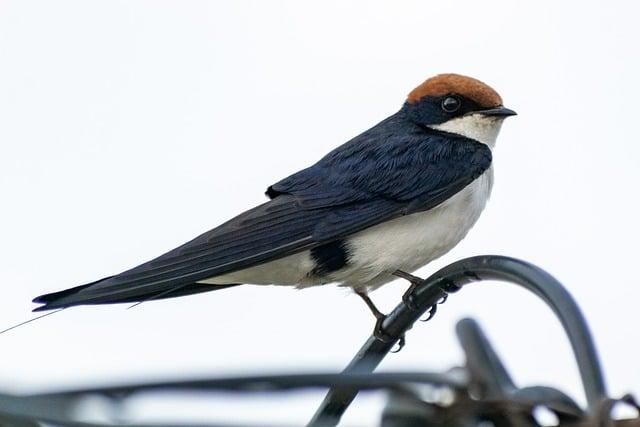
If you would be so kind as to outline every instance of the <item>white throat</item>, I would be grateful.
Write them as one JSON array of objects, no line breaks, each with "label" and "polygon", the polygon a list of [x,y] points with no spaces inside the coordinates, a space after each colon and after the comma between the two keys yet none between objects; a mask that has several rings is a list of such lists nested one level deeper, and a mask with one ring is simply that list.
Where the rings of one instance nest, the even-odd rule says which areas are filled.
[{"label": "white throat", "polygon": [[470,114],[453,119],[443,123],[429,126],[430,128],[460,135],[477,141],[485,144],[493,149],[504,118],[505,117],[487,116],[480,114]]}]

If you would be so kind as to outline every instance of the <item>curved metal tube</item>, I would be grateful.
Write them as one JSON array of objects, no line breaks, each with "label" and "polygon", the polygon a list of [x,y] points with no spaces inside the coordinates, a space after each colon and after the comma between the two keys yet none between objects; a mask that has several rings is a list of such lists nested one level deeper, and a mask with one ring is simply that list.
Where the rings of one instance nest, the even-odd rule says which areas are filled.
[{"label": "curved metal tube", "polygon": [[[427,279],[411,293],[412,308],[402,302],[388,315],[383,324],[384,331],[396,340],[383,342],[371,336],[365,343],[343,372],[348,373],[365,373],[373,371],[402,335],[431,307],[447,294],[458,290],[468,283],[486,280],[496,280],[517,284],[529,290],[538,296],[553,310],[566,332],[576,358],[587,400],[589,413],[596,413],[599,404],[606,398],[606,389],[599,361],[588,326],[577,304],[568,292],[558,281],[545,271],[529,263],[514,258],[492,255],[485,255],[460,260],[438,271]],[[309,426],[336,426],[340,418],[357,394],[357,390],[341,388],[330,390],[311,420]]]}]

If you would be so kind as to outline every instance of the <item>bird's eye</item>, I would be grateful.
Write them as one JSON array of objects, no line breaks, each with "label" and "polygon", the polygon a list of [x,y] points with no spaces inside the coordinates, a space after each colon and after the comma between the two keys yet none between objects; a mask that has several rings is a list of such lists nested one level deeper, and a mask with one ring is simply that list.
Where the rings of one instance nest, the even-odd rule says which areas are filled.
[{"label": "bird's eye", "polygon": [[443,100],[441,105],[443,110],[448,113],[451,113],[456,111],[460,108],[461,104],[460,100],[457,98],[452,96],[448,96],[450,97],[447,97]]}]

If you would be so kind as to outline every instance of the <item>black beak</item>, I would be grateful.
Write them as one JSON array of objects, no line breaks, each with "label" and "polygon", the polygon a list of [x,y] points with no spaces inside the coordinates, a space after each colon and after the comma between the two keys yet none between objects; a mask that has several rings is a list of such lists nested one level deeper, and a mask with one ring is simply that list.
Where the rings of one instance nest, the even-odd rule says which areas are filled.
[{"label": "black beak", "polygon": [[474,113],[481,114],[487,116],[492,116],[505,117],[517,115],[518,114],[514,111],[510,109],[503,106],[499,106],[491,109],[477,111]]}]

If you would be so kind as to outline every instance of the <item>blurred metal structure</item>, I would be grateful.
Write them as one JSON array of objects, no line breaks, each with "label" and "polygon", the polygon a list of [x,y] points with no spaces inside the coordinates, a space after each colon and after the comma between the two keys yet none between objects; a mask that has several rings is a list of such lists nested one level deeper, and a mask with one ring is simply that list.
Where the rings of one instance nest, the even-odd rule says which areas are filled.
[{"label": "blurred metal structure", "polygon": [[[539,426],[535,411],[543,410],[552,415],[560,426],[640,426],[640,408],[630,395],[616,400],[608,397],[596,350],[585,320],[571,296],[551,275],[528,263],[503,256],[480,256],[462,260],[445,267],[415,287],[383,322],[384,331],[394,339],[384,342],[372,335],[341,374],[314,374],[138,383],[119,386],[88,388],[24,396],[0,395],[0,426],[32,427],[53,426],[102,427],[128,424],[91,424],[74,419],[75,406],[87,396],[103,396],[117,404],[137,395],[152,392],[223,392],[262,393],[311,388],[330,389],[308,426],[316,427],[336,426],[358,392],[385,390],[389,395],[380,423],[381,427],[438,426],[464,427],[479,426]],[[461,289],[467,284],[484,280],[497,280],[516,284],[530,290],[544,300],[558,317],[567,334],[577,361],[588,405],[582,409],[570,397],[558,390],[542,386],[521,388],[516,386],[479,326],[471,318],[458,322],[456,333],[466,356],[465,366],[445,373],[373,373],[375,368],[405,332],[427,311],[434,314],[438,304],[450,294]],[[611,419],[611,410],[619,401],[635,407],[639,415],[633,419],[615,421]]]},{"label": "blurred metal structure", "polygon": [[[404,301],[391,312],[383,324],[384,331],[397,340],[428,310],[436,310],[438,302],[470,283],[486,280],[497,280],[522,286],[540,297],[554,312],[559,319],[567,334],[576,357],[589,406],[589,411],[594,412],[598,406],[606,397],[606,390],[597,354],[586,322],[573,298],[557,280],[543,270],[524,261],[502,256],[479,256],[461,260],[442,269],[423,281],[421,285],[414,288],[408,298],[411,304]],[[372,372],[396,342],[383,342],[371,336],[344,371],[350,373]],[[346,408],[358,392],[351,390],[331,390],[310,424],[335,425]]]}]

